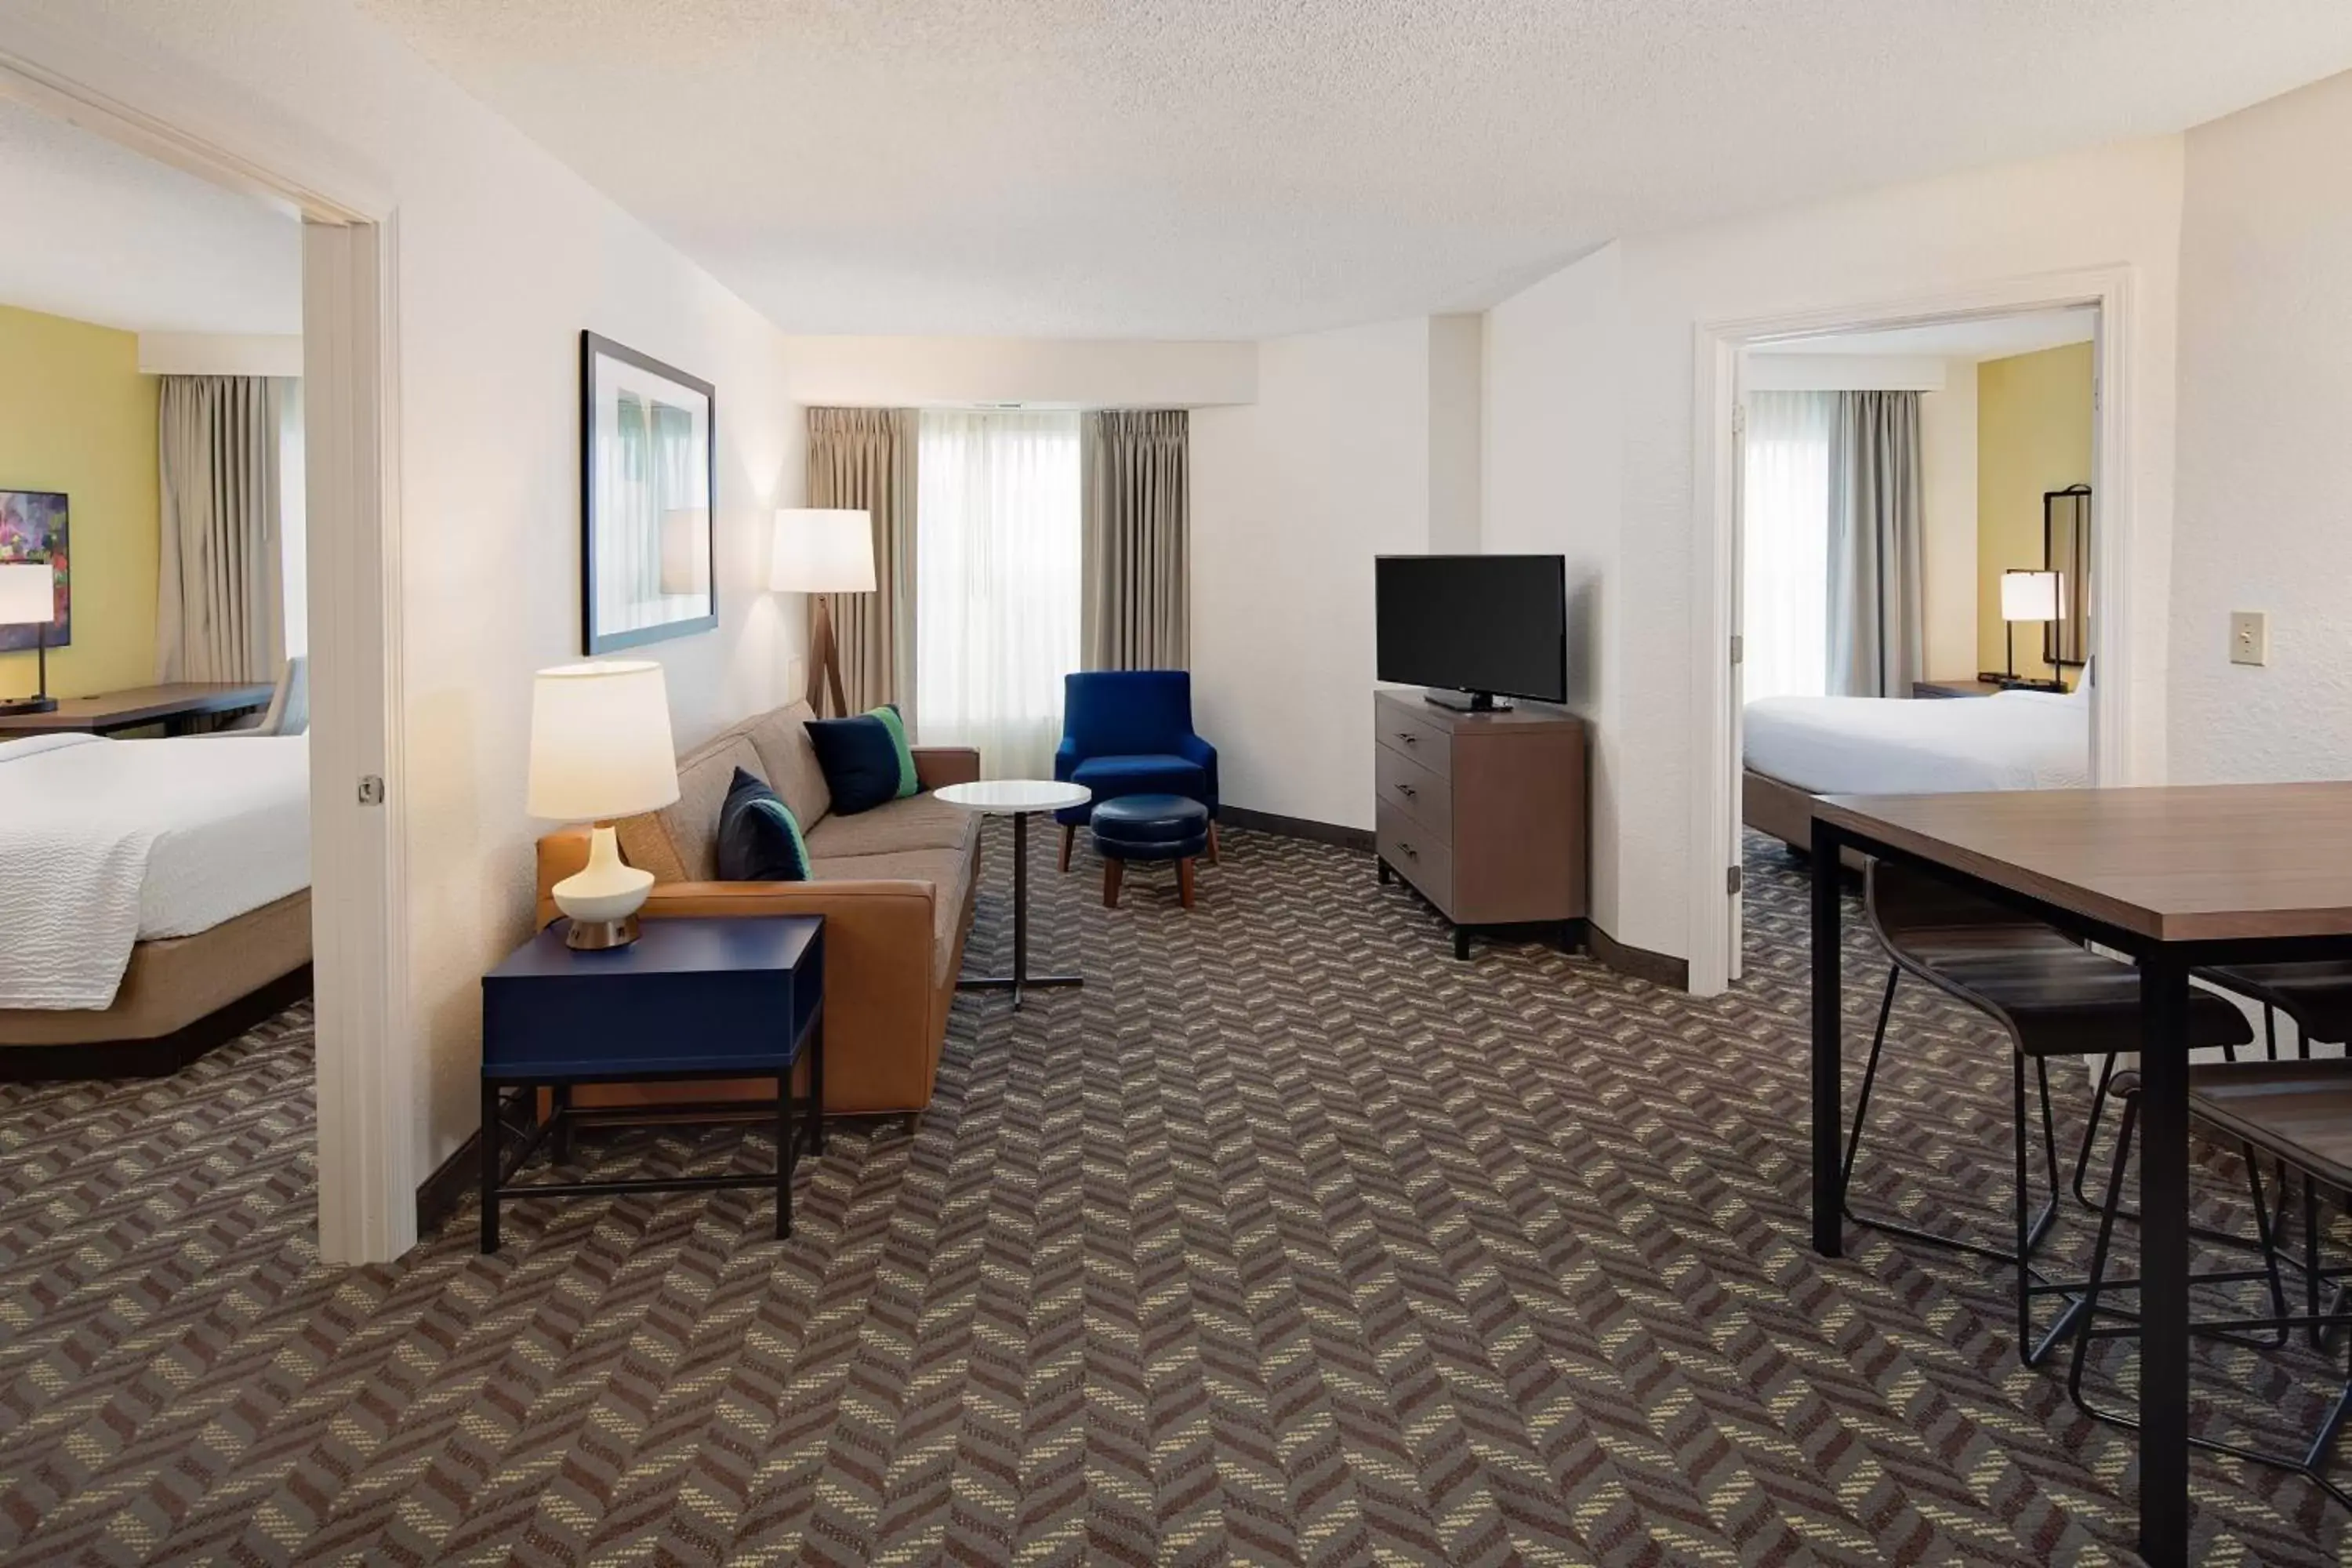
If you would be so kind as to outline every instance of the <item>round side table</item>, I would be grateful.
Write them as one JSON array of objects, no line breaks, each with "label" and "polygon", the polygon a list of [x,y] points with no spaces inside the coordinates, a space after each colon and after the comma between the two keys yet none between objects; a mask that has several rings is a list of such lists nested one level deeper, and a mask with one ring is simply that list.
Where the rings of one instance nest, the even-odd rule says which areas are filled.
[{"label": "round side table", "polygon": [[1086,786],[1046,780],[1005,779],[946,785],[935,792],[938,799],[983,815],[1011,816],[1013,826],[1013,881],[1014,932],[1013,972],[1008,975],[959,979],[959,989],[1010,990],[1014,1008],[1021,1005],[1024,990],[1032,987],[1075,987],[1084,984],[1078,974],[1030,975],[1027,969],[1027,826],[1030,816],[1087,804],[1092,794]]}]

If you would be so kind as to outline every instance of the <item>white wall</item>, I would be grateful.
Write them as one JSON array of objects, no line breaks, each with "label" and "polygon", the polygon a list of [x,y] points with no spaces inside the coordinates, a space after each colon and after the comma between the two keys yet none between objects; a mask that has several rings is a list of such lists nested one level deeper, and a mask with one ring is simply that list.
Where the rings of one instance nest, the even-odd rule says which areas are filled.
[{"label": "white wall", "polygon": [[794,336],[784,342],[788,390],[802,404],[862,406],[951,405],[1001,402],[1084,407],[1193,407],[1249,402],[1255,394],[1256,346],[1251,342],[1057,340],[992,338],[856,336]]},{"label": "white wall", "polygon": [[1427,403],[1429,425],[1429,551],[1443,553],[1476,553],[1480,543],[1483,446],[1483,316],[1455,314],[1430,318]]},{"label": "white wall", "polygon": [[1614,586],[1622,552],[1621,481],[1623,454],[1621,368],[1623,362],[1622,251],[1612,243],[1494,308],[1487,315],[1485,340],[1485,512],[1480,533],[1485,549],[1498,553],[1561,553],[1565,558],[1569,636],[1567,706],[1590,721],[1591,895],[1598,923],[1613,937],[1619,900],[1624,756],[1616,715],[1623,686],[1617,668]]},{"label": "white wall", "polygon": [[1931,354],[1879,354],[1804,352],[1801,348],[1778,352],[1757,351],[1748,353],[1741,383],[1748,391],[1825,391],[1870,390],[1939,392],[1945,388],[1948,361]]},{"label": "white wall", "polygon": [[[1622,942],[1675,955],[1690,952],[1692,648],[1695,342],[1700,324],[1846,306],[1869,307],[2064,269],[2126,264],[2133,268],[2137,308],[2129,395],[2139,468],[2133,477],[2141,546],[2130,595],[2143,606],[2166,603],[2170,526],[2174,334],[2179,237],[2181,140],[2167,137],[1906,185],[1756,217],[1621,242],[1615,300],[1590,303],[1586,315],[1618,318],[1617,332],[1562,330],[1559,310],[1529,309],[1561,279],[1548,279],[1494,311],[1486,347],[1492,363],[1615,352],[1616,362],[1509,376],[1490,370],[1490,426],[1535,427],[1534,442],[1489,443],[1490,463],[1521,465],[1570,426],[1565,411],[1613,401],[1622,431],[1616,562],[1594,579],[1599,603],[1584,612],[1616,629],[1605,642],[1599,700],[1602,784],[1595,794],[1594,919]],[[2135,742],[2161,768],[2165,616],[2142,616],[2133,656],[2158,695],[2135,718]],[[1565,461],[1537,459],[1537,478],[1573,488],[1582,507],[1607,501]],[[1489,523],[1514,508],[1493,465],[1487,482]],[[1584,528],[1560,530],[1580,552],[1594,551]],[[1613,880],[1599,873],[1612,853],[1620,864]]]},{"label": "white wall", "polygon": [[66,9],[0,0],[0,43],[47,58],[51,48],[80,48],[122,99],[174,105],[217,142],[360,170],[396,203],[403,630],[407,729],[406,790],[414,1015],[421,1034],[419,1174],[453,1149],[476,1121],[480,975],[530,931],[536,823],[522,809],[531,671],[579,656],[577,333],[589,327],[717,384],[719,631],[646,649],[666,665],[677,740],[685,745],[781,697],[785,651],[801,646],[800,610],[761,594],[770,509],[800,487],[799,412],[786,391],[782,337],[768,321],[354,9],[291,0],[246,0],[230,27],[211,8],[139,0]]},{"label": "white wall", "polygon": [[[2174,781],[2183,783],[2352,777],[2352,447],[2345,437],[2352,400],[2352,75],[2343,75],[2192,131],[2188,137],[2183,226],[2178,514],[2171,604],[2170,753]],[[2227,661],[2227,617],[2232,610],[2263,610],[2272,617],[2269,666],[2234,667]]]},{"label": "white wall", "polygon": [[1923,606],[1926,671],[1935,679],[1972,678],[1978,670],[1977,366],[1973,360],[1942,361],[1939,389],[1923,392],[1920,398],[1923,497]]},{"label": "white wall", "polygon": [[1416,319],[1268,342],[1258,346],[1255,405],[1198,409],[1191,420],[1192,643],[1196,726],[1219,747],[1222,798],[1236,806],[1369,829],[1372,823],[1373,556],[1420,552],[1431,549],[1430,321]]}]

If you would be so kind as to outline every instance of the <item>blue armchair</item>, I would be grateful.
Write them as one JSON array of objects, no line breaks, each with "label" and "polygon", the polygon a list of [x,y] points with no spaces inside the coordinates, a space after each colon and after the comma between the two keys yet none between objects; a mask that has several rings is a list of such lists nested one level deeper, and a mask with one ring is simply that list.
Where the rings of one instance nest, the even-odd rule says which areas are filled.
[{"label": "blue armchair", "polygon": [[1216,860],[1217,761],[1214,748],[1192,731],[1189,672],[1181,670],[1084,671],[1066,676],[1065,733],[1055,758],[1055,779],[1087,785],[1094,796],[1087,805],[1057,812],[1056,818],[1064,826],[1060,868],[1066,872],[1076,826],[1088,819],[1093,803],[1139,795],[1173,795],[1199,801],[1211,814],[1209,853]]}]

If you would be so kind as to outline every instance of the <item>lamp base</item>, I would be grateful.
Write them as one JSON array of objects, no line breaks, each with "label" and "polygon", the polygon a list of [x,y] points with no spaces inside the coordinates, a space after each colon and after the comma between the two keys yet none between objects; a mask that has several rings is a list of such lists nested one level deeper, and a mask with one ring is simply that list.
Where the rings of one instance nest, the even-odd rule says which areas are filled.
[{"label": "lamp base", "polygon": [[58,705],[57,699],[45,696],[37,696],[21,699],[0,701],[0,716],[9,716],[48,713],[56,710]]},{"label": "lamp base", "polygon": [[625,947],[637,941],[641,933],[639,918],[633,913],[613,921],[591,921],[575,918],[571,920],[565,939],[567,947],[578,951],[603,951]]},{"label": "lamp base", "polygon": [[581,871],[554,884],[551,891],[553,902],[572,921],[566,939],[568,946],[585,951],[626,946],[640,935],[636,912],[644,904],[655,879],[650,872],[628,866],[620,859],[614,828],[600,825],[593,829],[589,862]]}]

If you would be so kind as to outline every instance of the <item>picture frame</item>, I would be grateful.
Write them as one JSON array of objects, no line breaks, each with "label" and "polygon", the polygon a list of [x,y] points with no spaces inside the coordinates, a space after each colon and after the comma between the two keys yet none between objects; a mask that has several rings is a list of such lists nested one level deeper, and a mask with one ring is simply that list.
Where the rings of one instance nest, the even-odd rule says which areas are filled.
[{"label": "picture frame", "polygon": [[[51,564],[55,586],[56,616],[46,634],[46,646],[52,650],[70,646],[72,627],[69,502],[67,493],[33,490],[0,489],[0,563],[47,560]],[[0,626],[0,652],[33,651],[43,639],[38,626]]]},{"label": "picture frame", "polygon": [[582,634],[583,652],[591,657],[712,630],[719,625],[713,558],[717,483],[715,390],[712,384],[588,331],[580,333]]}]

